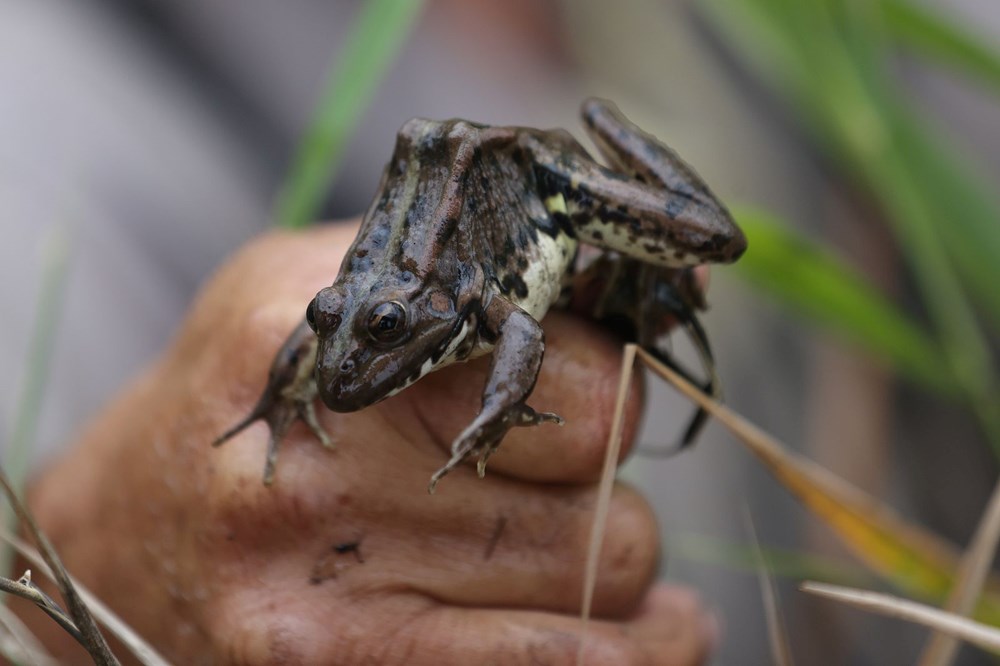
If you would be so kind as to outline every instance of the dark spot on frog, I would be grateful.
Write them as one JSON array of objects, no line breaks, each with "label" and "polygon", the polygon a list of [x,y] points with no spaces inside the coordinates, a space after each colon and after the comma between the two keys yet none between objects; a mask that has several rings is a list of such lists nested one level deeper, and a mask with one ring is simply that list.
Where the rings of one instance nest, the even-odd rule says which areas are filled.
[{"label": "dark spot on frog", "polygon": [[391,205],[391,198],[395,196],[395,192],[387,188],[383,193],[379,200],[378,208],[381,210],[388,210]]},{"label": "dark spot on frog", "polygon": [[526,257],[522,256],[517,258],[516,265],[518,270],[522,272],[526,271],[529,267],[529,263]]},{"label": "dark spot on frog", "polygon": [[360,258],[358,259],[363,258],[367,256],[368,252],[369,251],[365,248],[358,248],[355,252],[355,257]]},{"label": "dark spot on frog", "polygon": [[444,125],[432,128],[432,131],[427,131],[422,135],[420,140],[416,147],[417,153],[432,153],[436,151],[440,152],[440,143],[439,143]]},{"label": "dark spot on frog", "polygon": [[389,235],[389,227],[378,227],[373,229],[369,235],[369,241],[372,247],[376,249],[382,248],[387,242]]},{"label": "dark spot on frog", "polygon": [[651,243],[647,243],[642,246],[644,250],[651,254],[660,254],[664,252],[664,247]]},{"label": "dark spot on frog", "polygon": [[551,214],[551,217],[556,224],[559,230],[571,238],[576,238],[576,229],[570,218],[566,213],[560,211]]},{"label": "dark spot on frog", "polygon": [[518,297],[522,299],[527,297],[529,292],[528,286],[520,276],[514,272],[505,276],[501,283],[501,288],[505,295],[512,292]]},{"label": "dark spot on frog", "polygon": [[591,232],[591,236],[594,240],[601,241],[602,241],[604,237],[602,232],[598,230],[594,230],[596,231]]},{"label": "dark spot on frog", "polygon": [[701,254],[718,253],[728,245],[730,238],[723,234],[713,234],[709,239],[699,244],[696,250]]},{"label": "dark spot on frog", "polygon": [[536,163],[533,170],[535,177],[537,192],[544,199],[555,194],[560,193],[565,189],[565,182],[560,179],[548,169],[541,165]]},{"label": "dark spot on frog", "polygon": [[500,251],[497,255],[497,263],[501,265],[506,265],[515,254],[516,254],[517,248],[513,239],[508,235],[504,240],[503,245]]},{"label": "dark spot on frog", "polygon": [[538,231],[535,227],[522,225],[518,228],[515,243],[519,250],[524,250],[537,244],[538,240]]},{"label": "dark spot on frog", "polygon": [[531,219],[532,225],[547,235],[553,238],[557,237],[562,231],[561,227],[556,222],[551,214],[548,214]]},{"label": "dark spot on frog", "polygon": [[678,196],[670,199],[665,211],[667,216],[671,218],[676,218],[680,216],[687,207],[690,199]]}]

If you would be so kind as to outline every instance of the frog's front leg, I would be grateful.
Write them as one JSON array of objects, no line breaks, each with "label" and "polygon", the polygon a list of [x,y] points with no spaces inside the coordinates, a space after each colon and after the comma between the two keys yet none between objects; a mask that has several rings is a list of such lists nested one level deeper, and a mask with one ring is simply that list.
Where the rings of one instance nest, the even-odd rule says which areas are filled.
[{"label": "frog's front leg", "polygon": [[537,412],[524,403],[534,387],[541,366],[544,349],[544,334],[540,324],[526,312],[501,296],[494,296],[484,310],[481,326],[486,334],[496,338],[488,379],[483,393],[481,410],[475,419],[452,443],[452,458],[432,476],[428,489],[432,494],[439,480],[460,463],[471,456],[479,455],[478,469],[479,477],[484,476],[486,463],[509,429],[516,426],[528,426],[549,422],[561,425],[565,421],[555,413]]},{"label": "frog's front leg", "polygon": [[286,339],[273,360],[265,388],[254,407],[247,416],[224,433],[213,442],[213,446],[218,446],[231,439],[257,420],[265,420],[270,430],[263,480],[265,485],[272,484],[279,445],[296,420],[303,420],[325,447],[332,448],[332,442],[318,422],[314,406],[317,390],[314,372],[316,364],[317,337],[304,319]]}]

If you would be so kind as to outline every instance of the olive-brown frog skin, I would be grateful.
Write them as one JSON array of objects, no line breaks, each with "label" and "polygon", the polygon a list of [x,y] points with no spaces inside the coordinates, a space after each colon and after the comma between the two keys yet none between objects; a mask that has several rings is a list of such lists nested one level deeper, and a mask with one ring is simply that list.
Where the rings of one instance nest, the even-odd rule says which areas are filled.
[{"label": "olive-brown frog skin", "polygon": [[[670,149],[626,120],[609,101],[587,100],[582,109],[585,125],[610,166],[599,165],[566,131],[484,126],[461,120],[435,121],[414,118],[403,126],[377,192],[333,285],[320,291],[306,311],[315,339],[300,326],[275,360],[267,388],[251,415],[216,441],[221,443],[258,418],[267,419],[272,431],[264,482],[271,482],[278,443],[295,418],[302,418],[324,439],[311,409],[316,390],[328,408],[342,413],[358,410],[399,392],[428,373],[450,363],[490,352],[494,353],[480,413],[453,443],[451,460],[432,478],[431,489],[444,474],[471,455],[480,457],[479,472],[511,426],[562,421],[557,415],[536,412],[524,403],[534,387],[544,351],[544,336],[538,321],[572,286],[579,242],[607,251],[575,280],[593,295],[586,307],[598,318],[625,319],[632,338],[670,363],[664,339],[669,326],[677,320],[686,327],[711,370],[709,344],[694,315],[702,296],[691,278],[691,267],[705,263],[735,261],[747,247],[743,234],[697,174]],[[704,388],[715,391],[714,375]]]}]

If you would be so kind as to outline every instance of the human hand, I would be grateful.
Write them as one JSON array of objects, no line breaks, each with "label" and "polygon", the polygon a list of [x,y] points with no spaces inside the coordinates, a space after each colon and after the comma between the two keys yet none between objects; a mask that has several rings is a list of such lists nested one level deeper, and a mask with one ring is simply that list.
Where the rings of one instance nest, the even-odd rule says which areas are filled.
[{"label": "human hand", "polygon": [[[573,664],[582,629],[578,616],[587,542],[619,374],[620,345],[596,326],[563,312],[545,318],[546,356],[530,405],[565,416],[566,425],[514,429],[505,439],[482,481],[470,466],[451,473],[432,497],[426,494],[427,479],[446,459],[451,440],[476,414],[489,359],[442,369],[396,396],[357,413],[337,414],[321,409],[320,420],[337,447],[330,453],[299,423],[283,443],[272,487],[260,483],[268,431],[260,422],[218,450],[208,444],[249,409],[263,385],[271,357],[318,288],[329,284],[357,228],[352,224],[262,237],[244,249],[205,287],[171,349],[92,423],[76,446],[42,475],[30,495],[33,508],[72,572],[176,663],[314,664]],[[587,664],[695,664],[706,656],[715,626],[690,591],[651,584],[659,558],[656,522],[643,498],[620,485],[613,494],[587,643]],[[636,423],[641,401],[631,398],[627,423]],[[49,644],[57,633],[45,624]]]}]

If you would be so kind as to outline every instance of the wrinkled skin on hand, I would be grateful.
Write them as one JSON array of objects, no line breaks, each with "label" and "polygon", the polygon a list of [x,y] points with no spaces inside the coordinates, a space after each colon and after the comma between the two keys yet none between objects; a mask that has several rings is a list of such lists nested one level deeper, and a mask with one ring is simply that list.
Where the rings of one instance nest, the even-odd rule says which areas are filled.
[{"label": "wrinkled skin on hand", "polygon": [[[267,234],[241,251],[207,284],[174,342],[162,357],[97,417],[70,452],[41,474],[30,495],[33,508],[73,573],[176,663],[303,664],[572,664],[580,637],[579,607],[587,541],[619,373],[620,345],[595,326],[562,312],[546,318],[546,358],[530,404],[565,416],[566,426],[516,429],[505,440],[483,481],[470,465],[455,471],[432,497],[426,493],[427,477],[447,459],[448,444],[476,412],[489,358],[447,368],[374,407],[346,415],[321,410],[321,422],[335,440],[334,452],[324,449],[300,423],[283,443],[272,488],[260,484],[267,432],[261,422],[218,450],[208,443],[249,409],[263,385],[271,357],[317,290],[328,284],[357,228],[351,223],[294,234]],[[715,627],[693,593],[676,587],[651,586],[658,560],[658,535],[651,509],[635,491],[620,485],[614,492],[587,645],[588,664],[696,664],[707,654]],[[86,657],[34,609],[21,610],[50,644],[58,643],[78,662]],[[641,401],[631,398],[628,423],[637,421]]]}]

